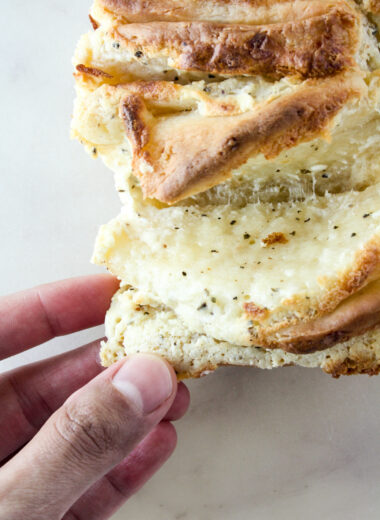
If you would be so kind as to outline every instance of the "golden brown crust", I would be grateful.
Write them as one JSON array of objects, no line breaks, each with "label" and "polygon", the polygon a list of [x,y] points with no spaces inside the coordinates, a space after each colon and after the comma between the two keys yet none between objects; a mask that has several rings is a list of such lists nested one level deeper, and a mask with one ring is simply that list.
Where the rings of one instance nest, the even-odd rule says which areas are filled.
[{"label": "golden brown crust", "polygon": [[148,142],[149,137],[149,133],[147,121],[148,110],[140,97],[132,94],[126,97],[120,108],[120,115],[124,122],[127,133],[136,149],[143,149]]},{"label": "golden brown crust", "polygon": [[277,336],[268,338],[261,334],[254,334],[253,343],[268,348],[280,348],[285,351],[296,354],[304,354],[324,350],[336,344],[362,334],[379,326],[380,322],[380,282],[374,282],[341,303],[332,313],[324,315],[314,320],[299,323],[279,331]]},{"label": "golden brown crust", "polygon": [[219,368],[223,367],[224,366],[231,366],[233,365],[221,364],[217,365],[213,364],[208,364],[208,365],[201,369],[202,370],[197,370],[185,372],[180,372],[176,370],[175,371],[177,376],[177,380],[179,381],[183,381],[189,379],[198,379],[205,375],[213,372]]},{"label": "golden brown crust", "polygon": [[357,15],[340,7],[318,17],[282,24],[274,24],[267,26],[258,26],[206,23],[207,22],[158,22],[124,25],[117,28],[115,38],[124,39],[126,43],[151,55],[162,54],[173,60],[173,66],[178,69],[207,72],[215,74],[262,74],[278,77],[295,74],[304,77],[322,77],[336,73],[354,64],[353,55],[357,47]]},{"label": "golden brown crust", "polygon": [[95,0],[95,4],[101,9],[113,14],[118,21],[125,22],[139,22],[164,21],[168,22],[191,21],[224,22],[228,20],[232,23],[261,24],[269,24],[283,21],[300,20],[307,17],[316,16],[325,12],[332,7],[348,4],[340,0],[294,0],[290,2],[286,0],[160,0]]},{"label": "golden brown crust", "polygon": [[99,27],[100,26],[98,22],[93,18],[91,14],[89,14],[89,18],[91,23],[94,30],[97,30]]},{"label": "golden brown crust", "polygon": [[380,358],[379,360],[373,352],[372,356],[369,352],[361,352],[363,351],[356,353],[350,352],[350,355],[346,357],[343,361],[327,360],[324,364],[322,368],[325,372],[336,378],[343,376],[362,374],[372,376],[380,374]]},{"label": "golden brown crust", "polygon": [[[305,81],[296,91],[264,104],[256,110],[223,118],[223,125],[217,125],[214,117],[189,118],[185,115],[172,118],[161,125],[151,117],[147,120],[148,110],[132,111],[128,114],[130,100],[126,95],[121,112],[124,118],[127,135],[133,145],[133,164],[136,175],[140,178],[141,184],[145,197],[155,198],[165,203],[172,204],[193,194],[201,192],[229,178],[233,169],[243,164],[248,158],[261,153],[268,159],[275,157],[284,150],[321,135],[327,128],[329,123],[341,108],[352,98],[360,95],[364,87],[361,79],[341,75],[317,81]],[[142,141],[138,133],[143,133],[149,124],[149,139],[141,146]],[[150,99],[146,88],[141,93],[141,98]],[[158,83],[162,90],[165,82],[151,82],[150,89],[154,83]],[[129,121],[135,118],[139,119],[132,126]],[[139,88],[135,83],[134,91]],[[141,112],[145,118],[140,117]]]},{"label": "golden brown crust", "polygon": [[100,69],[89,67],[86,66],[82,64],[77,64],[76,68],[78,72],[84,74],[98,78],[112,78],[112,76],[106,72]]},{"label": "golden brown crust", "polygon": [[329,374],[334,378],[338,378],[341,376],[345,376],[363,374],[370,376],[374,376],[380,374],[380,361],[375,363],[359,362],[354,361],[350,359],[346,359],[344,362],[331,366],[331,369],[324,369],[325,372]]},{"label": "golden brown crust", "polygon": [[363,248],[355,253],[355,259],[353,267],[346,272],[336,283],[334,287],[330,289],[320,306],[320,314],[331,312],[339,303],[355,293],[366,285],[373,281],[378,279],[380,275],[380,241],[376,236]]},{"label": "golden brown crust", "polygon": [[256,320],[267,316],[269,312],[268,313],[268,309],[261,307],[257,306],[254,302],[248,302],[243,305],[245,313],[251,318]]}]

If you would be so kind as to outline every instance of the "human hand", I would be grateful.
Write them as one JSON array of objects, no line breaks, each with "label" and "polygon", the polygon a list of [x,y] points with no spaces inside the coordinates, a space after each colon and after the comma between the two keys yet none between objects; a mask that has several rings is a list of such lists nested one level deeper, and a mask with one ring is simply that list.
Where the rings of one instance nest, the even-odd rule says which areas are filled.
[{"label": "human hand", "polygon": [[[143,354],[131,356],[106,370],[98,362],[99,340],[71,352],[0,375],[0,517],[9,520],[43,520],[68,519],[101,520],[108,518],[157,471],[175,449],[176,433],[170,421],[180,418],[185,412],[189,403],[189,392],[181,382],[178,386],[173,369],[159,357]],[[99,275],[78,278],[50,284],[9,296],[0,298],[0,360],[49,340],[55,336],[64,335],[101,324],[118,284],[112,276]]]}]

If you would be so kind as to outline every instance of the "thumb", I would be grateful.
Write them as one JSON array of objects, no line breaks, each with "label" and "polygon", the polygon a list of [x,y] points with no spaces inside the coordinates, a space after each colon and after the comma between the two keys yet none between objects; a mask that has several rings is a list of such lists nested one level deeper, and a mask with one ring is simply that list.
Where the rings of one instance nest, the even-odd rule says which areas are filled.
[{"label": "thumb", "polygon": [[91,485],[128,455],[134,448],[164,417],[174,400],[177,386],[174,370],[162,359],[153,355],[138,354],[130,357],[107,370],[70,397],[65,403],[49,420],[29,444],[0,471],[0,488],[4,493],[1,512],[7,503],[14,516],[16,510],[23,514],[27,510],[30,520],[36,512],[36,518],[60,518]]}]

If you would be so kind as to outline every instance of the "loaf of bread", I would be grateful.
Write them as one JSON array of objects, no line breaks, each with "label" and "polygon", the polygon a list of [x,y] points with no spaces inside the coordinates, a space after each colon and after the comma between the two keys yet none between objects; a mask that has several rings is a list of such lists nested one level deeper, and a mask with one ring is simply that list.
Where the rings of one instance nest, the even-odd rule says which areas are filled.
[{"label": "loaf of bread", "polygon": [[313,0],[96,0],[90,15],[95,30],[81,37],[74,59],[77,94],[71,131],[94,157],[100,156],[113,171],[122,206],[119,216],[99,230],[93,261],[106,267],[121,280],[121,289],[115,296],[106,320],[107,339],[101,350],[105,366],[133,351],[156,351],[168,359],[182,377],[198,376],[222,365],[250,365],[268,368],[286,365],[319,366],[332,375],[380,372],[380,160],[380,55],[377,34],[380,6],[376,1]]}]

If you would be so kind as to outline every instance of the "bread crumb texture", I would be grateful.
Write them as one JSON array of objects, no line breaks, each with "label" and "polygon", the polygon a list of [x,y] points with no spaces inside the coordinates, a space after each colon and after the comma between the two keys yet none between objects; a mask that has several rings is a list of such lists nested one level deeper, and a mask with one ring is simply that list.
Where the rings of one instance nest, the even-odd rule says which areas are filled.
[{"label": "bread crumb texture", "polygon": [[378,34],[380,15],[379,1],[316,0],[95,0],[90,13],[91,30],[80,39],[73,59],[77,95],[72,122],[72,134],[94,158],[99,156],[114,173],[122,207],[119,215],[99,231],[92,261],[105,267],[122,281],[106,319],[107,338],[100,353],[105,367],[131,352],[146,351],[162,354],[174,365],[180,377],[197,377],[223,365],[249,365],[264,368],[292,365],[321,368],[335,377],[357,373],[378,374],[380,363],[379,325],[380,321],[380,58]]}]

